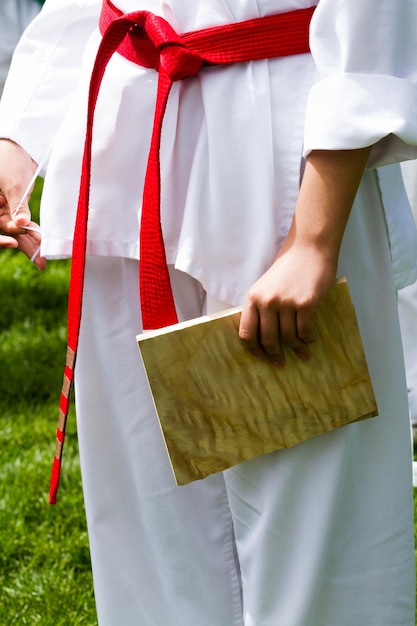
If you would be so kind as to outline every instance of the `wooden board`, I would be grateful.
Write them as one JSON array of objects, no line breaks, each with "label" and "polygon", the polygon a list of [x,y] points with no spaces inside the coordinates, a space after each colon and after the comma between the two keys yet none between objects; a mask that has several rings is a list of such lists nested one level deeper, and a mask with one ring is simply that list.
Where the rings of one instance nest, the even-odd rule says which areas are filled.
[{"label": "wooden board", "polygon": [[346,424],[377,415],[377,408],[354,309],[346,280],[342,279],[330,290],[317,315],[318,340],[311,345],[312,357],[307,363],[299,360],[290,349],[285,348],[286,366],[276,370],[267,360],[251,355],[239,341],[238,332],[241,307],[139,335],[137,339],[176,481],[180,485],[199,479],[260,455],[292,446]]}]

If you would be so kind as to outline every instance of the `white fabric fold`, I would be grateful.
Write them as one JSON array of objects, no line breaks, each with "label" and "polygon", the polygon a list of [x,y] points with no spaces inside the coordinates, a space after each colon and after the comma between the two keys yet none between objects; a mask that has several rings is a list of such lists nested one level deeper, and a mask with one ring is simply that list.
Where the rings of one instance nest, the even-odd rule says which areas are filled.
[{"label": "white fabric fold", "polygon": [[363,147],[375,144],[369,162],[369,167],[375,167],[398,161],[415,158],[417,154],[417,86],[407,79],[384,75],[344,74],[321,80],[312,87],[307,105],[306,126],[304,150],[306,156],[313,149],[337,150]]}]

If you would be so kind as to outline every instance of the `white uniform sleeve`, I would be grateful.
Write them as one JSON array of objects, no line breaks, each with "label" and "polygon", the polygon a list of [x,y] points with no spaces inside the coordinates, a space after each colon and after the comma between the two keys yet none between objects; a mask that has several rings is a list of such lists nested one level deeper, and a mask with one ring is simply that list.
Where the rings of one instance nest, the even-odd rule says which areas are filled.
[{"label": "white uniform sleeve", "polygon": [[23,35],[16,49],[0,105],[0,136],[12,139],[18,143],[38,162],[43,158],[70,104],[72,95],[76,89],[85,46],[90,36],[97,26],[101,4],[100,0],[47,0],[41,12],[29,26]]},{"label": "white uniform sleeve", "polygon": [[311,24],[310,44],[317,71],[317,80],[310,93],[307,109],[304,147],[306,156],[312,149],[353,149],[375,144],[369,165],[374,166],[412,158],[416,155],[417,129],[417,0],[320,0]]}]

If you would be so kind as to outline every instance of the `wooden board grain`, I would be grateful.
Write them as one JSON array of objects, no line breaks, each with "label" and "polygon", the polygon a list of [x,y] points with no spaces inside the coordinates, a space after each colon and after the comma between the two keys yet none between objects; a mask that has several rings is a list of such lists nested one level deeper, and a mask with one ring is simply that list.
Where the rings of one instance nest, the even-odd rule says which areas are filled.
[{"label": "wooden board grain", "polygon": [[377,408],[354,309],[346,280],[339,280],[328,293],[317,314],[317,341],[311,346],[312,356],[308,362],[301,362],[290,349],[285,349],[286,366],[281,369],[273,368],[267,360],[251,355],[239,341],[238,332],[241,309],[233,309],[141,335],[137,339],[176,481],[180,485],[199,479],[260,455],[295,445],[349,423],[377,415]]}]

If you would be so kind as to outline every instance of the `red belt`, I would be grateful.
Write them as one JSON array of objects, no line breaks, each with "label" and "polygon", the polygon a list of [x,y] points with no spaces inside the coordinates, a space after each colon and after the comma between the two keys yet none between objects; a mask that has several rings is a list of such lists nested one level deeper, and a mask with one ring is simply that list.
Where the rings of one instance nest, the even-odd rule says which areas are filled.
[{"label": "red belt", "polygon": [[124,14],[108,0],[104,0],[100,18],[100,30],[103,36],[97,54],[90,84],[86,135],[73,247],[68,309],[68,344],[63,386],[60,399],[60,414],[57,432],[57,443],[51,479],[50,503],[56,502],[70,393],[72,388],[81,317],[90,189],[92,137],[94,113],[101,83],[107,64],[115,51],[140,66],[155,69],[158,73],[158,85],[152,136],[144,185],[140,231],[139,281],[143,328],[148,329],[163,327],[178,322],[170,283],[160,220],[160,172],[159,153],[163,118],[172,84],[176,81],[197,75],[203,66],[222,65],[300,54],[309,52],[309,25],[315,7],[307,8],[181,34],[177,34],[163,18],[146,11],[140,11]]}]

